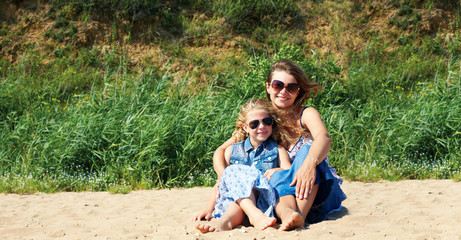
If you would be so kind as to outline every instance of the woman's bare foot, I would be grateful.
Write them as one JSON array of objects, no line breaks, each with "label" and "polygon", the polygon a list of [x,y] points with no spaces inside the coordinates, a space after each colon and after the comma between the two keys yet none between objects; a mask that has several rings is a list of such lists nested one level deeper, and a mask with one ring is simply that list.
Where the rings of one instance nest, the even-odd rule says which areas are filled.
[{"label": "woman's bare foot", "polygon": [[201,224],[203,223],[197,223],[195,226],[196,229],[203,233],[225,231],[232,230],[232,227],[231,222],[225,219],[220,218],[218,219],[212,219],[211,221]]},{"label": "woman's bare foot", "polygon": [[280,230],[285,231],[291,230],[303,227],[304,225],[303,219],[300,213],[294,211],[289,214],[287,214],[281,219],[282,221],[282,223],[280,227]]},{"label": "woman's bare foot", "polygon": [[259,214],[255,217],[249,217],[250,223],[256,228],[262,230],[266,229],[266,228],[274,226],[277,220],[277,219],[273,217],[269,217],[265,215],[261,212],[261,214]]}]

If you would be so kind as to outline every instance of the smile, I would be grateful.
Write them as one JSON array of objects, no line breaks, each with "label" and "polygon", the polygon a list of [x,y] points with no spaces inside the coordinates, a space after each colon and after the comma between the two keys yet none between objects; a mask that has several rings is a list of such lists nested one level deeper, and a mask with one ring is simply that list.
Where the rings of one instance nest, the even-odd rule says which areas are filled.
[{"label": "smile", "polygon": [[289,97],[281,96],[277,96],[278,99],[283,100],[289,100],[290,98]]}]

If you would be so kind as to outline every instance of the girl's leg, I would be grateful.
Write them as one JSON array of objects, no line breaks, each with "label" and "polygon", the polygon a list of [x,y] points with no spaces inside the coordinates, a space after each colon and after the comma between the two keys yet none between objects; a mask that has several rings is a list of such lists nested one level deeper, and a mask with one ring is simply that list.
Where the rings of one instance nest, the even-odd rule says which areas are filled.
[{"label": "girl's leg", "polygon": [[239,205],[234,202],[230,202],[225,212],[221,218],[214,218],[209,222],[205,224],[197,223],[195,227],[201,232],[204,233],[218,231],[224,231],[231,230],[242,223],[245,218],[245,214]]},{"label": "girl's leg", "polygon": [[278,202],[275,207],[275,212],[277,216],[281,219],[282,223],[279,229],[285,231],[303,227],[304,225],[304,218],[300,213],[298,209],[296,200],[294,195],[287,195],[280,197]]},{"label": "girl's leg", "polygon": [[261,210],[257,208],[256,203],[256,199],[254,191],[250,196],[249,198],[242,198],[237,200],[236,203],[237,202],[248,217],[251,224],[256,228],[263,230],[276,224],[276,220],[277,222],[276,218],[266,216]]}]

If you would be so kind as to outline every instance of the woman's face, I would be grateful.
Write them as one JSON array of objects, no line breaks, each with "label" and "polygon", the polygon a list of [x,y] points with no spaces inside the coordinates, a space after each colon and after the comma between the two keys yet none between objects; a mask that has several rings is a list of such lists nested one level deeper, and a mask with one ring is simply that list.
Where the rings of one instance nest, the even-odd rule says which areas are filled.
[{"label": "woman's face", "polygon": [[[250,142],[251,142],[253,146],[257,146],[266,140],[271,136],[272,132],[272,125],[269,126],[263,123],[263,119],[271,116],[264,110],[255,109],[248,112],[247,115],[245,123],[243,126],[243,128],[248,134],[250,138]],[[255,121],[255,120],[259,121],[259,124],[253,125],[257,127],[254,127],[253,129],[249,126],[251,126],[250,122]]]},{"label": "woman's face", "polygon": [[[292,93],[288,92],[286,87],[280,90],[274,89],[270,83],[266,83],[266,89],[270,96],[270,99],[274,107],[280,109],[284,109],[292,107],[295,101],[295,100],[299,93],[299,91],[293,92]],[[284,71],[274,71],[272,75],[271,83],[276,80],[283,82],[286,86],[291,83],[298,84],[295,78],[291,75]]]}]

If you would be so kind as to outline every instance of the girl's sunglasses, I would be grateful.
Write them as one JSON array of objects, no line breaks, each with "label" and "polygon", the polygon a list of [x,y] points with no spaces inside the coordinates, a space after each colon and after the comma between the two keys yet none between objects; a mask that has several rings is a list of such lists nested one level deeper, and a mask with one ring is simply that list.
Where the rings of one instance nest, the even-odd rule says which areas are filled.
[{"label": "girl's sunglasses", "polygon": [[[272,126],[274,122],[274,119],[271,117],[266,117],[261,120],[261,121],[264,125],[268,126]],[[251,128],[249,129],[253,129],[253,130],[257,128],[260,124],[260,120],[254,120],[250,121],[248,125]]]},{"label": "girl's sunglasses", "polygon": [[281,81],[279,80],[273,80],[271,84],[272,88],[278,91],[280,91],[286,88],[287,92],[291,94],[297,93],[298,92],[300,88],[298,84],[296,83],[290,83],[286,85]]}]

